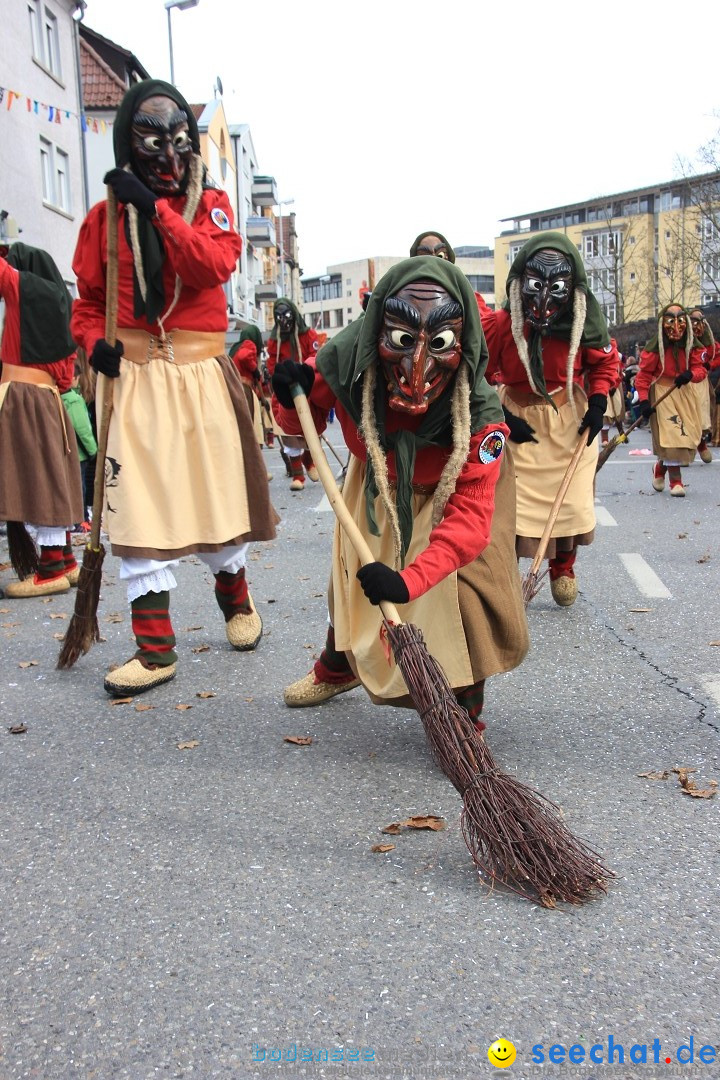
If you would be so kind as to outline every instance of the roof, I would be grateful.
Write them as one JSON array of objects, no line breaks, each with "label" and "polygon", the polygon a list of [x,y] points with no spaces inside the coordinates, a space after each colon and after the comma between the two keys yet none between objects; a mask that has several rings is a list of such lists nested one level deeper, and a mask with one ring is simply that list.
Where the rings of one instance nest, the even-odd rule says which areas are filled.
[{"label": "roof", "polygon": [[127,88],[123,82],[88,43],[85,39],[80,37],[80,66],[84,108],[118,108]]},{"label": "roof", "polygon": [[118,77],[127,79],[126,86],[137,78],[144,79],[151,78],[150,74],[132,52],[119,45],[115,42],[93,30],[83,22],[80,22],[80,38],[85,40],[97,54],[102,56],[105,62]]}]

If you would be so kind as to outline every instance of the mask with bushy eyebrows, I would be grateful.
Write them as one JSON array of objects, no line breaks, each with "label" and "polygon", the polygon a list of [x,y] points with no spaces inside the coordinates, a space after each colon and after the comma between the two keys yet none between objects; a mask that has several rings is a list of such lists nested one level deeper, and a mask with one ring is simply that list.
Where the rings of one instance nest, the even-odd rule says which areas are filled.
[{"label": "mask with bushy eyebrows", "polygon": [[528,259],[521,280],[521,298],[525,317],[537,330],[547,330],[571,301],[574,289],[574,270],[566,254],[553,249],[541,249]]},{"label": "mask with bushy eyebrows", "polygon": [[187,116],[184,110],[168,96],[154,95],[141,102],[133,117],[131,129],[131,142],[133,170],[152,192],[161,197],[170,197],[184,192],[189,174],[189,165],[193,151]]},{"label": "mask with bushy eyebrows", "polygon": [[462,356],[463,313],[461,305],[441,286],[428,281],[418,281],[404,287],[385,301],[384,316],[378,341],[378,353],[388,392],[390,408],[407,414],[422,414],[442,395],[454,377]]}]

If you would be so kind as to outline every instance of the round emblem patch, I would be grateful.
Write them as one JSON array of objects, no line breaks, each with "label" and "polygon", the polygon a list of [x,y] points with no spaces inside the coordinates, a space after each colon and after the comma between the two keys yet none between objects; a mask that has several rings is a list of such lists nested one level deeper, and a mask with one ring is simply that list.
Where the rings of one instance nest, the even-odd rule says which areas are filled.
[{"label": "round emblem patch", "polygon": [[478,456],[480,461],[485,464],[489,464],[498,459],[503,451],[505,440],[504,434],[500,430],[495,430],[486,435],[482,441],[478,450]]},{"label": "round emblem patch", "polygon": [[230,231],[230,221],[226,213],[219,207],[214,207],[211,211],[211,219],[216,226],[224,231]]},{"label": "round emblem patch", "polygon": [[607,354],[611,353],[613,349],[613,347],[612,343],[610,343],[603,347],[603,351]]}]

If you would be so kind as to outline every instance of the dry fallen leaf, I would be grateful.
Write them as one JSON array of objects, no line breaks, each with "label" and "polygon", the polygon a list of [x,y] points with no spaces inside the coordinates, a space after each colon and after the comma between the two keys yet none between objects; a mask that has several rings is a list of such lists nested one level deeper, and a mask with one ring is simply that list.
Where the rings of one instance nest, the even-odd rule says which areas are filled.
[{"label": "dry fallen leaf", "polygon": [[418,829],[427,829],[435,831],[440,831],[446,828],[446,824],[444,819],[435,815],[421,815],[411,817],[401,822],[393,823],[381,830],[385,833],[398,834],[403,828]]},{"label": "dry fallen leaf", "polygon": [[192,749],[200,745],[199,740],[189,740],[177,744],[177,748],[181,750]]},{"label": "dry fallen leaf", "polygon": [[652,609],[645,607],[635,607],[630,609],[629,608],[630,613],[647,613],[652,611]]},{"label": "dry fallen leaf", "polygon": [[194,707],[190,704],[179,704],[175,707],[177,711],[186,711]]},{"label": "dry fallen leaf", "polygon": [[678,779],[684,793],[693,797],[706,799],[711,798],[716,794],[718,783],[716,780],[711,780],[709,788],[700,789],[690,775],[697,770],[686,767],[674,767],[672,771],[678,775]]},{"label": "dry fallen leaf", "polygon": [[1,624],[3,628],[10,628],[16,626],[20,625],[19,624],[18,622],[6,622]]},{"label": "dry fallen leaf", "polygon": [[190,632],[199,630],[203,629],[203,626],[197,625],[199,626],[189,626],[184,628],[183,632]]},{"label": "dry fallen leaf", "polygon": [[63,620],[67,618],[67,613],[58,613],[52,612],[54,613],[50,613],[50,619],[56,620],[58,619]]},{"label": "dry fallen leaf", "polygon": [[65,635],[63,634],[65,633],[54,633],[52,637],[56,640],[64,640]]},{"label": "dry fallen leaf", "polygon": [[678,539],[683,539],[687,538],[688,534],[686,533],[679,533],[677,536]]},{"label": "dry fallen leaf", "polygon": [[134,707],[137,712],[148,711],[155,709],[156,707],[150,704],[140,704]]},{"label": "dry fallen leaf", "polygon": [[32,660],[30,661],[25,661],[19,662],[18,667],[25,669],[34,666],[38,666],[39,662],[36,660]]},{"label": "dry fallen leaf", "polygon": [[313,738],[308,736],[285,736],[283,741],[294,745],[305,746],[309,745],[313,742]]},{"label": "dry fallen leaf", "polygon": [[717,641],[712,641],[708,644],[711,646],[718,647],[720,647],[720,640],[715,640]]},{"label": "dry fallen leaf", "polygon": [[9,734],[19,734],[26,733],[28,729],[27,725],[23,723],[13,725],[8,728]]},{"label": "dry fallen leaf", "polygon": [[112,706],[127,704],[134,702],[134,697],[130,697],[120,698],[115,698],[108,703]]},{"label": "dry fallen leaf", "polygon": [[0,571],[3,571],[8,569],[11,568],[11,562],[6,562],[8,563],[2,562],[4,563],[0,563]]},{"label": "dry fallen leaf", "polygon": [[207,691],[197,692],[196,697],[203,699],[213,698],[217,695],[213,692]]},{"label": "dry fallen leaf", "polygon": [[199,646],[192,648],[192,652],[196,654],[202,653],[209,650],[211,646],[204,644]]},{"label": "dry fallen leaf", "polygon": [[710,561],[711,557],[709,552],[707,552],[697,560],[697,564],[703,564]]},{"label": "dry fallen leaf", "polygon": [[0,608],[0,614],[2,614],[9,613],[9,612],[11,609]]},{"label": "dry fallen leaf", "polygon": [[653,780],[663,780],[668,778],[670,774],[668,770],[644,772],[636,775],[641,778],[645,778]]},{"label": "dry fallen leaf", "polygon": [[124,621],[122,615],[118,613],[113,613],[106,617],[105,621],[109,623],[120,623]]},{"label": "dry fallen leaf", "polygon": [[371,847],[371,852],[376,853],[385,853],[395,849],[395,844],[376,844]]}]

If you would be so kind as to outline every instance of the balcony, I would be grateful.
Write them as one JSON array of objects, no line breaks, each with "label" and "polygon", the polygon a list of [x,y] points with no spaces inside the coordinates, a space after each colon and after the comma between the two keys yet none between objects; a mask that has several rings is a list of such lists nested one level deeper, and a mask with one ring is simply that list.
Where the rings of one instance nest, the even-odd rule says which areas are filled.
[{"label": "balcony", "polygon": [[254,287],[255,299],[255,304],[266,303],[273,303],[281,296],[280,285],[276,282],[271,282],[267,283],[256,283]]},{"label": "balcony", "polygon": [[276,247],[276,233],[274,224],[272,219],[263,217],[248,217],[246,221],[246,236],[247,242],[255,247]]},{"label": "balcony", "polygon": [[252,182],[251,193],[252,203],[257,206],[264,207],[274,206],[278,204],[278,195],[275,178],[271,176],[254,176]]}]

